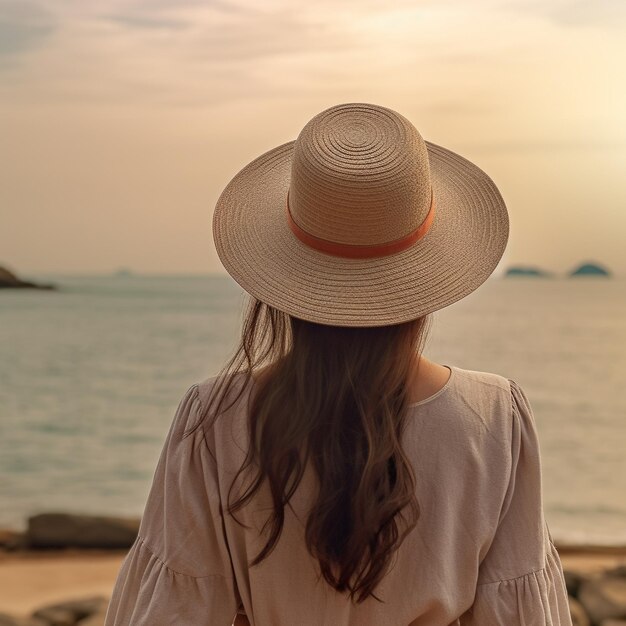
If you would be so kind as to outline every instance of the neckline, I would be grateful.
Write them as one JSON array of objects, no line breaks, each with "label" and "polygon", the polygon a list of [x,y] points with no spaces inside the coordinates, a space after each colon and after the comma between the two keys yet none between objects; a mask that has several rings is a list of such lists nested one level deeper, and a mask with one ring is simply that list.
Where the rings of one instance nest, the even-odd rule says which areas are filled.
[{"label": "neckline", "polygon": [[[409,409],[427,404],[436,399],[447,391],[452,385],[454,379],[455,379],[457,367],[452,365],[442,364],[442,365],[450,370],[450,376],[444,385],[436,392],[430,396],[421,400],[408,404],[407,407]],[[250,389],[254,388],[256,381],[252,376],[248,376],[247,384],[250,384]]]},{"label": "neckline", "polygon": [[406,408],[411,408],[421,406],[430,402],[437,398],[450,388],[452,382],[455,375],[456,367],[444,364],[442,364],[450,370],[450,375],[448,379],[444,385],[436,392],[430,396],[419,401],[408,404]]}]

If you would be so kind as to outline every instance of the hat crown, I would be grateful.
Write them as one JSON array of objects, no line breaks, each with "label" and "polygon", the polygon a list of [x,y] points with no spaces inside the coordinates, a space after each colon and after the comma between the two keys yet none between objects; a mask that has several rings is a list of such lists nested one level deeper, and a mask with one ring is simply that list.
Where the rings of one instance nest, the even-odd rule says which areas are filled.
[{"label": "hat crown", "polygon": [[296,224],[310,235],[332,242],[348,245],[380,245],[400,239],[415,231],[425,221],[431,206],[431,184],[428,154],[425,142],[411,122],[393,110],[371,104],[344,104],[332,107],[315,116],[305,125],[295,142],[289,191],[289,209]]}]

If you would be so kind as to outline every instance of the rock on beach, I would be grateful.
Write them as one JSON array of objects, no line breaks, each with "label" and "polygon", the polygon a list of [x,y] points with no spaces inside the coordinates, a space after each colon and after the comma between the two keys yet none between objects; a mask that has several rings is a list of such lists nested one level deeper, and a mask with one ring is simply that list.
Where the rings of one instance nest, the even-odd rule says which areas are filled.
[{"label": "rock on beach", "polygon": [[78,515],[62,513],[43,513],[29,518],[25,539],[29,547],[36,548],[83,548],[122,549],[129,548],[136,538],[139,528],[139,520],[134,518],[126,518],[101,516]]},{"label": "rock on beach", "polygon": [[581,585],[578,595],[578,599],[585,608],[593,624],[604,624],[607,619],[626,619],[626,578],[618,574],[608,573],[607,575],[586,580]]},{"label": "rock on beach", "polygon": [[92,597],[83,599],[73,600],[42,607],[33,613],[34,618],[39,619],[52,626],[73,626],[78,623],[84,624],[85,619],[105,612],[108,605],[108,598],[100,597]]}]

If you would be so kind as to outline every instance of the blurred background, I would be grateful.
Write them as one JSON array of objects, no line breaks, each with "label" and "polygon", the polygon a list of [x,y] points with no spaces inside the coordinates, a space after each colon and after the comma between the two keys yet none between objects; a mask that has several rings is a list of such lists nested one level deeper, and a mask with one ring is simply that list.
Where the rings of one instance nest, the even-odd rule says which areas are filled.
[{"label": "blurred background", "polygon": [[[233,174],[261,153],[292,139],[315,113],[341,102],[370,102],[392,108],[411,120],[425,139],[460,153],[490,173],[507,202],[511,220],[510,245],[495,275],[472,296],[436,315],[426,354],[442,363],[499,373],[518,381],[530,397],[541,438],[546,515],[554,537],[578,569],[607,567],[623,556],[626,543],[626,398],[623,392],[626,365],[626,4],[621,0],[357,0],[305,2],[290,0],[83,0],[0,0],[0,287],[0,357],[0,529],[0,610],[24,616],[48,602],[109,592],[134,522],[141,514],[161,447],[179,399],[190,385],[216,373],[236,343],[244,294],[222,269],[212,244],[211,215],[216,199]],[[88,609],[65,608],[77,624],[101,617],[103,602]]]}]

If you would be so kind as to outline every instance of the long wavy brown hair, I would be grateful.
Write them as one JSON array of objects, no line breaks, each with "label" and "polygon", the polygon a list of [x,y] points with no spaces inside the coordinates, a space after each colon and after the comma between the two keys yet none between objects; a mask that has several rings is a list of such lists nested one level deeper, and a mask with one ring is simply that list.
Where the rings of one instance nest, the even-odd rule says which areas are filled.
[{"label": "long wavy brown hair", "polygon": [[243,393],[243,386],[236,395],[229,393],[236,375],[243,372],[253,377],[254,387],[248,405],[249,449],[237,477],[245,473],[251,477],[245,489],[234,495],[231,485],[226,510],[233,516],[252,499],[266,480],[274,507],[263,529],[268,540],[249,565],[254,566],[266,558],[278,543],[284,525],[285,509],[301,481],[307,463],[311,463],[320,486],[307,520],[305,534],[308,551],[318,560],[321,574],[338,592],[348,592],[352,601],[360,603],[373,593],[390,566],[397,549],[420,517],[415,492],[415,475],[401,444],[408,404],[407,384],[425,340],[428,317],[397,325],[365,328],[327,326],[292,317],[252,298],[243,323],[241,342],[234,356],[225,366],[214,387],[206,412],[213,419],[233,405]]}]

